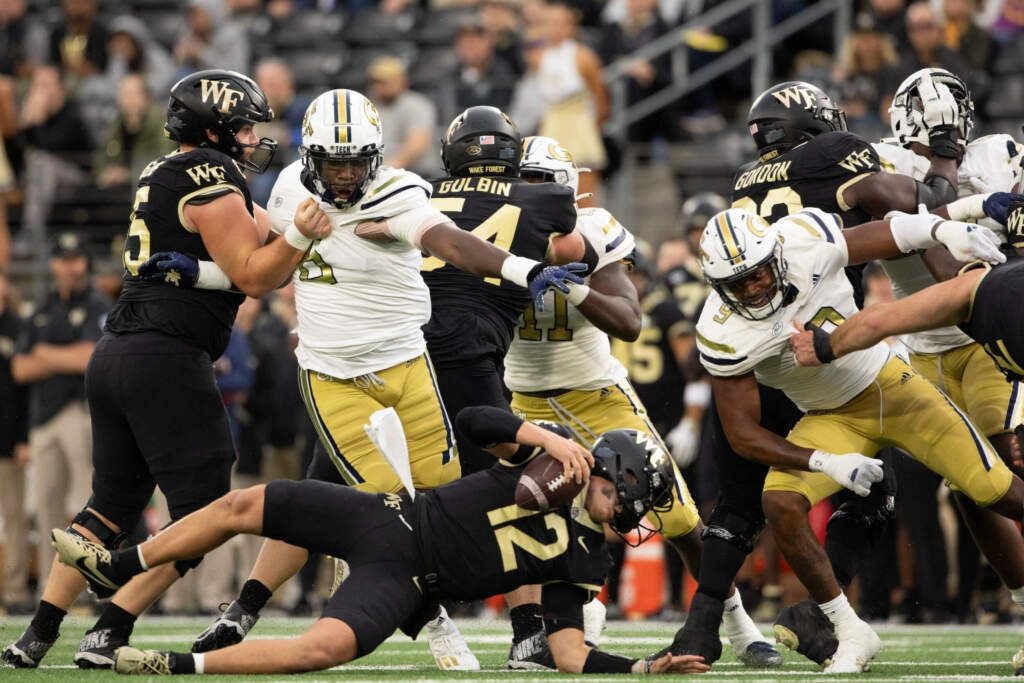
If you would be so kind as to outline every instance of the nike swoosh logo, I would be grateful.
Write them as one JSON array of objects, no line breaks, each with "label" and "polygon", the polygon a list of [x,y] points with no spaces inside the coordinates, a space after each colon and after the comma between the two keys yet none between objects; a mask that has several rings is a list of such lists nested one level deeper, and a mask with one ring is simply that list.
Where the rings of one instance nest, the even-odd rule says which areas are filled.
[{"label": "nike swoosh logo", "polygon": [[590,552],[589,549],[586,544],[582,535],[581,535],[577,537],[578,542],[582,547],[587,554],[591,553]]},{"label": "nike swoosh logo", "polygon": [[93,570],[85,564],[89,558],[75,558],[75,564],[79,570],[89,578],[104,587],[116,590],[118,586],[114,584],[106,577]]}]

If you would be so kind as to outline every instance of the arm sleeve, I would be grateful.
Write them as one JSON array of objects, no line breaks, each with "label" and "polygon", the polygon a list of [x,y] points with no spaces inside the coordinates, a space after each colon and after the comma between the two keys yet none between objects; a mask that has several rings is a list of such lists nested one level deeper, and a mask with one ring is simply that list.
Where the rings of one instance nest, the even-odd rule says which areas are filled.
[{"label": "arm sleeve", "polygon": [[421,241],[424,233],[431,228],[439,224],[450,221],[446,215],[427,204],[407,211],[387,219],[387,225],[388,231],[392,237],[407,242],[422,251]]},{"label": "arm sleeve", "polygon": [[485,448],[502,443],[515,443],[518,431],[525,421],[507,410],[493,406],[469,406],[459,411],[455,421],[457,429],[476,445]]}]

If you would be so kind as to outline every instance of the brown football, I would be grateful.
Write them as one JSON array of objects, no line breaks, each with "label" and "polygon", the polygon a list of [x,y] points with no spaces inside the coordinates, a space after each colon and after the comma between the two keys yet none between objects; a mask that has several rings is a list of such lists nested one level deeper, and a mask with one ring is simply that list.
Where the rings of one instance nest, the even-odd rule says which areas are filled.
[{"label": "brown football", "polygon": [[546,453],[542,453],[526,465],[516,486],[515,499],[516,504],[528,510],[545,511],[569,504],[585,486],[564,475],[562,464]]}]

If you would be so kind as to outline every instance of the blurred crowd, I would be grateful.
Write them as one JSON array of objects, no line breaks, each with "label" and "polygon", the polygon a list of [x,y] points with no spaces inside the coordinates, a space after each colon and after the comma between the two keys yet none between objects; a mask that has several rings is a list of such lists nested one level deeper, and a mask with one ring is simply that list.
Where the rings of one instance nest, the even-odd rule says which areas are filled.
[{"label": "blurred crowd", "polygon": [[[119,292],[121,242],[135,182],[144,165],[173,146],[163,133],[166,95],[175,79],[198,68],[232,68],[252,75],[267,95],[277,119],[260,132],[281,144],[270,172],[251,178],[254,201],[265,203],[278,171],[297,157],[302,114],[313,95],[330,86],[360,89],[376,103],[385,126],[385,164],[411,169],[430,179],[441,175],[438,142],[444,124],[465,107],[488,103],[508,111],[524,133],[550,135],[571,150],[582,168],[580,193],[596,192],[618,164],[622,143],[603,134],[611,110],[603,69],[616,62],[626,70],[628,102],[637,102],[673,82],[671,58],[635,59],[632,52],[720,4],[722,0],[193,0],[61,0],[60,4],[0,0],[0,511],[3,523],[2,605],[9,613],[30,612],[52,557],[47,531],[65,524],[89,489],[89,424],[81,378],[109,306]],[[831,30],[822,21],[775,49],[773,80],[810,80],[834,96],[845,111],[852,130],[873,141],[888,134],[890,97],[901,79],[923,66],[940,66],[964,77],[972,91],[982,132],[1014,132],[1024,118],[1024,3],[1020,0],[860,0],[844,43],[834,55]],[[683,209],[674,238],[640,250],[634,280],[643,301],[645,328],[638,341],[616,347],[656,425],[688,465],[687,478],[704,508],[714,502],[716,475],[702,432],[707,415],[683,401],[685,387],[702,383],[693,354],[693,325],[706,292],[695,255],[695,231],[726,202],[720,195],[680,197]],[[859,582],[862,614],[918,621],[1010,619],[993,573],[983,566],[932,475],[904,458],[921,490],[902,491],[887,551]],[[228,350],[215,367],[237,447],[236,485],[299,474],[315,440],[296,388],[294,300],[288,287],[242,307]],[[747,64],[632,125],[627,142],[642,158],[658,164],[657,144],[693,141],[744,126],[751,93]],[[252,563],[253,547],[242,540],[209,560],[164,603],[169,611],[213,610]],[[796,593],[767,534],[743,573],[745,588],[766,619]],[[734,18],[720,25],[692,26],[679,34],[691,67],[704,65],[750,37],[750,21]],[[48,261],[51,290],[37,301],[11,280],[10,265],[32,258]],[[665,554],[667,589],[657,611],[674,620],[685,605],[683,570],[671,552]],[[772,0],[772,22],[779,22],[814,4],[812,0]],[[869,300],[892,297],[882,271],[867,269]],[[315,602],[312,564],[302,588],[289,598],[300,611]],[[163,525],[158,499],[147,530]],[[643,238],[645,225],[629,226]]]}]

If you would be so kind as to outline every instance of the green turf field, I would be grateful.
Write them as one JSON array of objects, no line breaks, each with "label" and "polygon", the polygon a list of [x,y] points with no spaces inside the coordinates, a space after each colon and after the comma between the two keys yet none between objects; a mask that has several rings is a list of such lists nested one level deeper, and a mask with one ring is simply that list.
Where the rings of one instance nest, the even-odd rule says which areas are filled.
[{"label": "green turf field", "polygon": [[[827,677],[904,681],[973,681],[1013,679],[1010,659],[1024,639],[1024,626],[1004,627],[963,626],[937,627],[878,626],[885,648],[869,673],[859,676]],[[508,682],[569,680],[552,674],[508,672],[501,668],[508,650],[509,627],[504,621],[459,620],[460,626],[485,669],[474,673],[441,673],[435,669],[424,641],[413,642],[399,633],[369,657],[338,669],[301,676],[297,681],[418,681],[466,679]],[[79,638],[92,621],[76,617],[65,622],[61,640],[37,671],[0,669],[2,683],[26,681],[76,681],[111,680],[117,676],[107,671],[78,671],[70,661]],[[636,656],[650,653],[666,644],[676,629],[671,625],[656,622],[640,623],[611,622],[603,635],[603,645],[611,650]],[[809,680],[824,678],[817,667],[795,653],[785,653],[786,660],[782,670],[764,671],[745,669],[734,660],[727,646],[722,659],[705,677],[720,680],[760,681]],[[135,632],[133,644],[142,648],[187,650],[193,636],[206,627],[207,619],[143,618]],[[309,620],[268,618],[261,621],[252,634],[256,637],[283,637],[299,633]],[[0,617],[0,640],[5,645],[19,635],[27,620]],[[246,676],[207,676],[204,680],[254,680]],[[625,676],[586,677],[587,682],[626,680]],[[261,682],[289,677],[275,676],[255,679]]]}]

